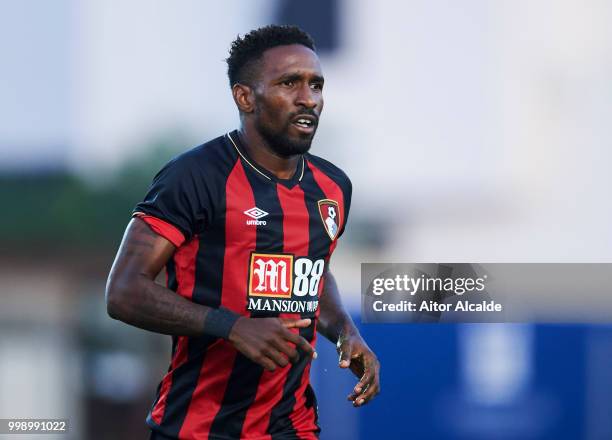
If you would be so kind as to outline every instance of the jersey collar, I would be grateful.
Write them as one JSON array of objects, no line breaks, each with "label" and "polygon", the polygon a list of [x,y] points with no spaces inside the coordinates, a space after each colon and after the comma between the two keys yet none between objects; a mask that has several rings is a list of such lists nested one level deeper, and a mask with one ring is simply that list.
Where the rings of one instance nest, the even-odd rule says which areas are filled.
[{"label": "jersey collar", "polygon": [[288,179],[281,179],[266,169],[255,162],[248,154],[242,143],[238,134],[238,129],[226,134],[226,136],[241,158],[247,166],[254,170],[257,174],[266,179],[273,182],[282,184],[286,186],[291,187],[300,182],[304,176],[305,166],[305,160],[303,155],[300,156],[300,162],[293,176]]}]

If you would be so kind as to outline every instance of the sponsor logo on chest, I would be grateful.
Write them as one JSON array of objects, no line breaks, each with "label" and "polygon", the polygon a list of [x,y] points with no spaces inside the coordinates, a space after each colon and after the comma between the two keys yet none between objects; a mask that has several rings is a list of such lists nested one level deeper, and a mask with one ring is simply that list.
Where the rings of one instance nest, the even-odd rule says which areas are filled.
[{"label": "sponsor logo on chest", "polygon": [[253,311],[263,311],[293,313],[300,313],[315,312],[318,307],[318,300],[319,288],[325,265],[324,259],[313,260],[307,257],[296,258],[291,254],[252,253],[249,264],[248,296],[247,309]]}]

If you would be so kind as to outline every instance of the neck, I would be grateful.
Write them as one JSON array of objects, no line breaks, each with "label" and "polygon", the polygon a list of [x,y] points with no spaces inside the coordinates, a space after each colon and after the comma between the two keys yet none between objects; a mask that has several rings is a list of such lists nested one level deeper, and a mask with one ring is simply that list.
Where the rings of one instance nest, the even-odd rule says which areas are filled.
[{"label": "neck", "polygon": [[289,179],[295,174],[299,161],[300,155],[295,155],[288,157],[283,157],[276,154],[265,139],[261,135],[251,124],[243,123],[239,131],[239,135],[241,139],[242,143],[248,154],[256,163],[270,172],[280,179]]}]

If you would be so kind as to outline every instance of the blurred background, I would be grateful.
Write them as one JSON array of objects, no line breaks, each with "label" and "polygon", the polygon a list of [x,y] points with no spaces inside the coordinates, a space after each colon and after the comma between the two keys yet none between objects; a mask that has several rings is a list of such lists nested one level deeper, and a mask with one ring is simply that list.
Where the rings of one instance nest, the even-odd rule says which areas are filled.
[{"label": "blurred background", "polygon": [[[334,257],[333,268],[351,312],[359,322],[360,262],[612,262],[611,148],[612,122],[612,2],[601,0],[519,0],[508,2],[481,0],[308,0],[144,1],[0,0],[0,380],[0,417],[54,417],[71,419],[70,439],[115,440],[148,438],[144,420],[170,356],[170,338],[129,327],[105,315],[104,282],[134,204],[141,200],[155,172],[174,155],[237,127],[238,119],[225,74],[227,50],[235,36],[268,23],[298,24],[315,37],[325,73],[325,110],[312,151],[339,165],[353,178],[354,194],[349,226]],[[612,326],[573,323],[565,325],[526,324],[488,325],[361,325],[362,332],[382,361],[382,394],[369,406],[356,410],[344,400],[355,380],[338,368],[334,347],[322,339],[312,372],[323,428],[322,439],[611,439],[612,430]]]}]

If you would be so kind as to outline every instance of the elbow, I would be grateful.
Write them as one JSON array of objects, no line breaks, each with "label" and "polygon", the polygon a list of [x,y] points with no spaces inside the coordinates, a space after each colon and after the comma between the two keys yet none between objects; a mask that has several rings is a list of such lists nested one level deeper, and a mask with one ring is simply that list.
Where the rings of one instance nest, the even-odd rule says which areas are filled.
[{"label": "elbow", "polygon": [[108,315],[113,319],[126,322],[129,321],[130,313],[130,309],[128,300],[129,296],[128,292],[131,291],[130,283],[123,280],[110,277],[107,283],[105,295],[106,301],[106,310]]},{"label": "elbow", "polygon": [[121,310],[121,303],[113,296],[109,296],[107,291],[106,310],[109,317],[116,320],[121,320],[122,315]]}]

